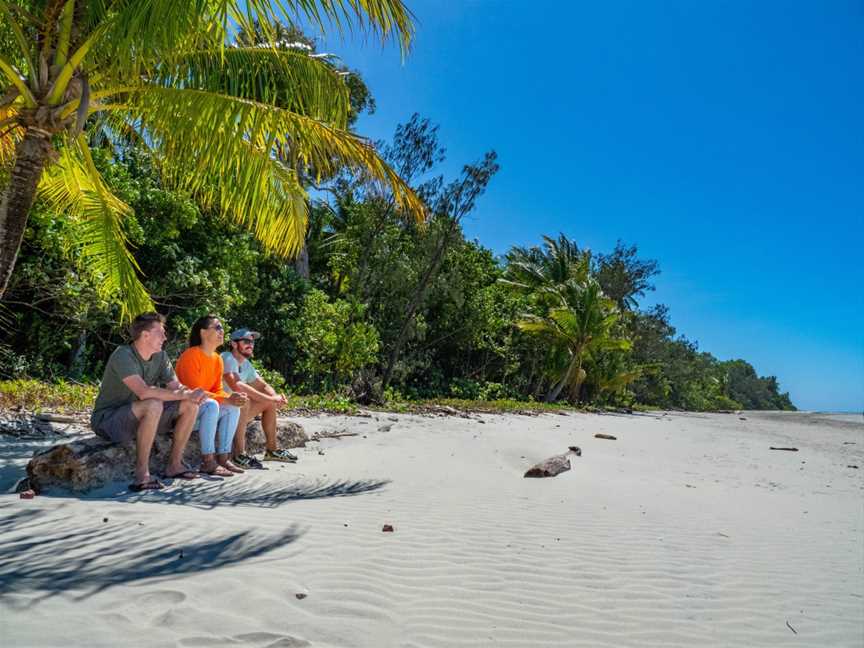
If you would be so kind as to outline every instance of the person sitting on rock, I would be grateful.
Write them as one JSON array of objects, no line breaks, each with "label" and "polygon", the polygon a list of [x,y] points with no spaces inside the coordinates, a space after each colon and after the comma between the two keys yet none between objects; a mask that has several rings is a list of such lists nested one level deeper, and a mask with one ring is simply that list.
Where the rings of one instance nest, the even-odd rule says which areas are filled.
[{"label": "person sitting on rock", "polygon": [[184,384],[205,390],[205,397],[200,406],[194,429],[199,431],[202,459],[201,471],[207,474],[228,477],[245,471],[231,461],[232,444],[240,415],[240,408],[247,403],[247,396],[243,393],[228,393],[222,389],[223,361],[217,350],[224,340],[224,329],[217,316],[207,315],[196,320],[191,329],[188,349],[182,353],[177,362],[177,375]]},{"label": "person sitting on rock", "polygon": [[149,470],[150,455],[156,434],[174,429],[170,454],[165,473],[168,478],[194,479],[198,476],[182,463],[183,453],[205,395],[202,389],[189,389],[179,381],[162,346],[166,340],[165,319],[160,313],[148,312],[137,316],[130,325],[131,344],[118,346],[108,359],[91,417],[91,426],[97,436],[109,441],[126,444],[135,439],[136,451],[135,481],[129,486],[131,491],[153,490],[165,488],[160,481],[151,477]]},{"label": "person sitting on rock", "polygon": [[242,392],[248,397],[248,404],[242,408],[241,415],[234,441],[234,462],[241,466],[251,468],[263,468],[261,462],[246,453],[246,430],[248,423],[260,414],[262,418],[262,426],[265,436],[266,449],[264,456],[264,461],[296,462],[297,457],[287,450],[278,448],[276,433],[276,419],[279,406],[286,402],[285,396],[277,393],[257,372],[251,362],[256,342],[261,337],[260,333],[243,327],[232,332],[230,339],[230,350],[221,353],[224,366],[223,387],[226,392]]}]

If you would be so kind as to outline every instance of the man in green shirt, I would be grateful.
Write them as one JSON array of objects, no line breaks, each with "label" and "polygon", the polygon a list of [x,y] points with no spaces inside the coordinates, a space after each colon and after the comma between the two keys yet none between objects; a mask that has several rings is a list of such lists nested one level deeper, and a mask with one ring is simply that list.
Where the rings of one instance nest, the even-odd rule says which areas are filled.
[{"label": "man in green shirt", "polygon": [[151,312],[138,315],[131,325],[132,344],[120,346],[109,356],[91,418],[91,425],[97,436],[116,443],[130,443],[135,439],[136,453],[135,481],[130,485],[130,490],[137,491],[164,488],[158,480],[151,478],[149,471],[149,459],[155,437],[158,432],[167,433],[173,425],[174,431],[170,457],[165,473],[168,478],[193,479],[198,475],[182,464],[183,452],[190,436],[198,411],[198,406],[206,396],[202,389],[190,390],[179,382],[168,358],[162,347],[166,338],[163,315]]}]

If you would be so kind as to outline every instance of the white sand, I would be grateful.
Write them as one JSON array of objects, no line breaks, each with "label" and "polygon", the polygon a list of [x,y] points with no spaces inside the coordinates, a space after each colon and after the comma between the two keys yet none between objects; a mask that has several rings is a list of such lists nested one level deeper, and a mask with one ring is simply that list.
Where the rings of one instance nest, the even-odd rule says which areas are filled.
[{"label": "white sand", "polygon": [[[89,498],[0,496],[0,643],[4,646],[493,646],[864,646],[864,428],[861,417],[745,413],[743,422],[737,415],[605,415],[483,416],[484,425],[475,420],[378,415],[378,419],[323,417],[300,420],[309,432],[344,428],[362,435],[308,446],[298,464],[221,481],[182,483],[163,493],[119,497],[109,491]],[[522,479],[527,467],[574,444],[584,450],[570,471],[552,479]],[[771,446],[797,446],[801,452],[770,451]],[[594,439],[597,432],[617,435],[617,442]],[[385,522],[394,525],[395,533],[381,533]]]}]

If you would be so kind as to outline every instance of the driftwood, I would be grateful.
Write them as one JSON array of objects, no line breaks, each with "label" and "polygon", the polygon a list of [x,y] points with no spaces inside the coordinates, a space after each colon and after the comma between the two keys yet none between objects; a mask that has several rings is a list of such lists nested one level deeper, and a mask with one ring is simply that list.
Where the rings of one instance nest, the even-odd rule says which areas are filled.
[{"label": "driftwood", "polygon": [[790,451],[795,452],[799,451],[799,449],[794,447],[770,447],[771,450]]},{"label": "driftwood", "polygon": [[48,413],[43,413],[36,416],[38,420],[46,422],[70,424],[78,424],[87,425],[87,420],[83,418],[75,418],[77,417],[59,415]]},{"label": "driftwood", "polygon": [[613,440],[617,440],[617,437],[613,436],[614,435],[602,434],[599,433],[594,435],[594,437],[600,439]]},{"label": "driftwood", "polygon": [[525,478],[537,478],[554,477],[561,473],[571,469],[570,458],[570,454],[581,455],[581,450],[575,446],[571,446],[567,453],[553,456],[540,463],[530,468],[524,475]]},{"label": "driftwood", "polygon": [[[59,488],[82,492],[100,487],[109,482],[130,480],[134,472],[135,456],[134,445],[122,445],[107,442],[95,436],[89,438],[53,446],[35,455],[27,465],[27,475],[30,485],[37,493],[50,488]],[[308,437],[300,425],[281,418],[277,423],[277,442],[281,448],[304,447]],[[150,472],[156,476],[164,470],[169,455],[171,443],[170,437],[160,435],[155,439],[150,459]],[[254,421],[247,426],[247,452],[251,454],[263,452],[265,441],[260,422]],[[199,434],[193,432],[184,454],[184,459],[191,465],[196,465],[200,460]]]},{"label": "driftwood", "polygon": [[325,438],[337,438],[357,436],[361,433],[356,432],[338,431],[325,431],[323,432],[317,432],[313,434],[312,440],[324,439]]}]

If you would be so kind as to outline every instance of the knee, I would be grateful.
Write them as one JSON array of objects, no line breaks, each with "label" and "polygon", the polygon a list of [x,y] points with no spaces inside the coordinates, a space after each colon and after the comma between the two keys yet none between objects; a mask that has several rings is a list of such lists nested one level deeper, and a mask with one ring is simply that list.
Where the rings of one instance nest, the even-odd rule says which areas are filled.
[{"label": "knee", "polygon": [[163,411],[163,402],[155,399],[145,399],[142,403],[143,409],[142,416],[149,417],[160,417]]},{"label": "knee", "polygon": [[211,398],[207,398],[199,405],[199,409],[201,413],[205,413],[209,412],[214,413],[218,413],[219,407],[219,403],[215,400]]},{"label": "knee", "polygon": [[197,414],[199,409],[199,405],[189,400],[182,400],[179,405],[179,411],[181,415],[193,415]]}]

